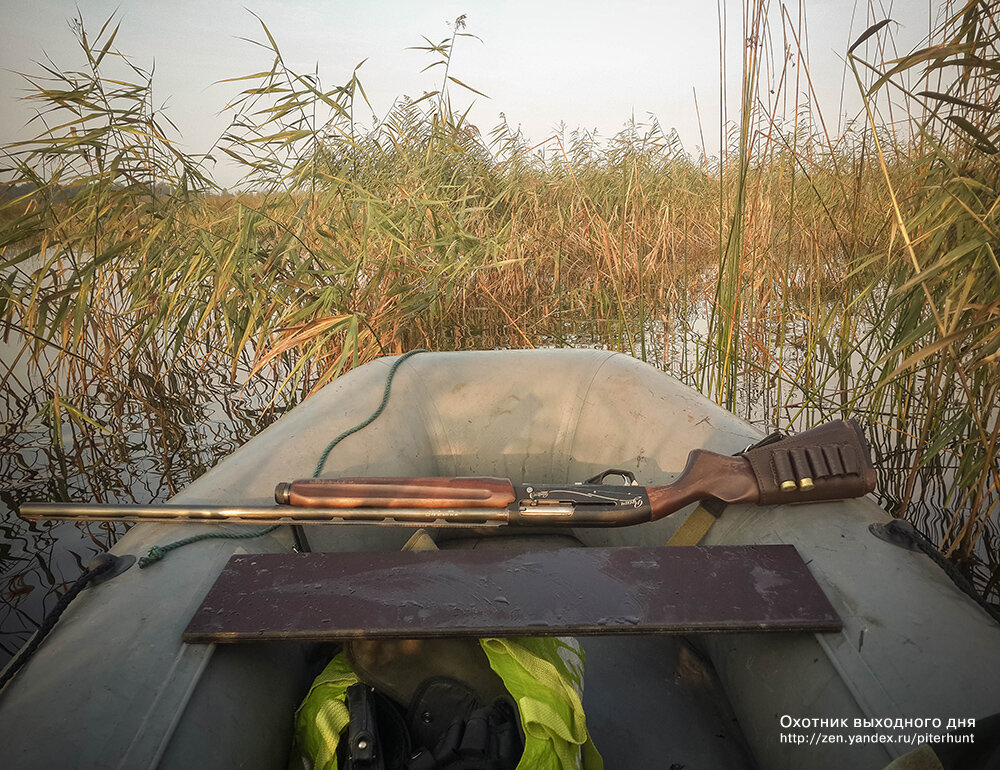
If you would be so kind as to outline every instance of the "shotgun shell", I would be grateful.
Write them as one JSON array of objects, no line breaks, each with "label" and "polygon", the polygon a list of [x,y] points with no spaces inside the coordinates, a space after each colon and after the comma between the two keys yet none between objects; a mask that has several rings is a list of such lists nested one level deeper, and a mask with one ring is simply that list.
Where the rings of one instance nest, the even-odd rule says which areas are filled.
[{"label": "shotgun shell", "polygon": [[780,489],[783,492],[794,492],[797,488],[796,482],[791,480],[788,480],[781,482]]},{"label": "shotgun shell", "polygon": [[813,479],[810,477],[804,477],[799,480],[799,489],[802,491],[809,491],[813,489],[815,485]]}]

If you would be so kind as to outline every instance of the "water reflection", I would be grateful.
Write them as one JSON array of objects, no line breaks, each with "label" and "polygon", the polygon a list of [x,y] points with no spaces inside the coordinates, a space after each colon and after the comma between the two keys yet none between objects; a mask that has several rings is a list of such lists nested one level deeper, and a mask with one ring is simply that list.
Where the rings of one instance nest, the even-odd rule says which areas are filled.
[{"label": "water reflection", "polygon": [[[150,354],[113,378],[96,378],[74,391],[45,377],[45,361],[34,367],[20,364],[2,388],[3,427],[0,436],[0,502],[0,666],[17,650],[95,553],[108,549],[126,530],[125,524],[26,523],[12,514],[23,501],[162,502],[194,480],[292,407],[300,394],[282,394],[282,400],[272,404],[281,374],[247,380],[249,360],[234,368],[211,355],[191,355],[167,369]],[[803,429],[822,420],[854,413],[866,422],[879,470],[879,502],[891,512],[901,506],[916,440],[898,427],[895,414],[871,400],[865,361],[854,362],[852,382],[805,342],[809,333],[791,324],[783,332],[789,343],[762,356],[748,353],[740,378],[734,412],[761,428]],[[437,338],[435,349],[489,349],[534,346],[616,349],[642,358],[713,397],[711,381],[705,376],[707,304],[693,304],[643,320],[593,317],[581,322],[578,310],[535,312],[525,308],[515,328],[504,315],[484,311]],[[935,542],[943,540],[950,516],[948,492],[955,469],[945,453],[942,460],[925,464],[914,477],[909,519]],[[982,538],[978,561],[967,566],[980,588],[996,568],[996,522]],[[3,361],[14,362],[17,350],[7,345]]]},{"label": "water reflection", "polygon": [[25,522],[13,514],[24,501],[64,501],[126,503],[162,502],[194,480],[280,416],[284,409],[269,404],[273,389],[264,381],[243,388],[228,369],[203,360],[198,367],[182,362],[158,378],[145,371],[132,371],[122,383],[104,378],[71,400],[91,422],[76,418],[63,407],[57,421],[53,407],[51,385],[43,382],[29,385],[22,370],[20,393],[11,388],[4,390],[4,422],[0,453],[0,503],[0,666],[13,655],[95,554],[107,550],[127,529],[127,525],[106,523]]}]

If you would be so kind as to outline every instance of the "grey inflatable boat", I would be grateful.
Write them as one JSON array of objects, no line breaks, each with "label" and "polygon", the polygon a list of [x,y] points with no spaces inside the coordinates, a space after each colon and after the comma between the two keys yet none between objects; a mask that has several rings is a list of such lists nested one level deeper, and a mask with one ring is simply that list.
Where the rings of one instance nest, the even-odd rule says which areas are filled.
[{"label": "grey inflatable boat", "polygon": [[[587,637],[586,706],[588,727],[609,768],[881,768],[914,746],[884,740],[901,726],[951,724],[1000,711],[1000,626],[924,554],[875,538],[868,526],[890,520],[872,500],[864,499],[798,506],[728,506],[703,543],[708,544],[794,544],[844,623],[837,633],[748,633],[712,635]],[[80,593],[33,658],[0,695],[0,755],[8,768],[271,768],[287,766],[292,738],[292,716],[317,668],[314,646],[290,642],[220,645],[184,645],[180,635],[231,555],[289,551],[293,545],[288,526],[254,540],[208,540],[182,548],[145,570],[135,568]],[[731,455],[761,437],[756,430],[667,375],[624,355],[590,350],[427,353],[409,359],[397,372],[388,404],[379,419],[337,445],[325,464],[327,476],[494,476],[541,483],[581,481],[609,467],[628,468],[644,484],[666,484],[676,477],[694,447]],[[356,369],[319,392],[175,497],[173,503],[268,505],[277,481],[309,476],[328,441],[373,413],[382,396],[392,357]],[[449,532],[445,547],[515,547],[664,545],[688,510],[658,521],[625,528],[576,530],[560,535]],[[313,551],[398,550],[410,534],[406,529],[369,526],[313,526],[308,531]],[[133,555],[221,525],[143,523],[129,530],[112,552]]]}]

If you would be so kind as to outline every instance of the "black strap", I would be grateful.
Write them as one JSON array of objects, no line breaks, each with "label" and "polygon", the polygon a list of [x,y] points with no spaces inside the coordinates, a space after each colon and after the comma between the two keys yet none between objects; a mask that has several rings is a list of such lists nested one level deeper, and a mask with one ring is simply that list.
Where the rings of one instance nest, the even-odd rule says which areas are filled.
[{"label": "black strap", "polygon": [[376,713],[374,689],[364,684],[360,683],[350,686],[345,694],[349,716],[347,732],[347,746],[348,758],[346,764],[347,770],[386,770],[383,763],[382,748],[380,744]]},{"label": "black strap", "polygon": [[43,620],[31,639],[0,674],[0,691],[31,658],[72,601],[92,582],[122,567],[127,568],[135,561],[134,557],[117,557],[109,553],[100,553],[93,558],[86,569],[69,588]]}]

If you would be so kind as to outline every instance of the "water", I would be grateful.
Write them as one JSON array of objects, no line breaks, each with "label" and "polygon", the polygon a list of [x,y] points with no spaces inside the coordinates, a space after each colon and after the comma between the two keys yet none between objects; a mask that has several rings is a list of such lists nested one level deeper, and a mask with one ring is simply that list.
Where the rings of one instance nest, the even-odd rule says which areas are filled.
[{"label": "water", "polygon": [[[3,416],[0,451],[0,667],[30,636],[43,617],[96,553],[106,550],[127,530],[124,524],[26,523],[12,514],[24,501],[58,501],[143,503],[162,502],[194,480],[292,407],[300,395],[286,394],[274,404],[274,379],[262,375],[248,380],[249,360],[241,362],[235,371],[204,350],[165,370],[154,357],[143,357],[113,379],[97,379],[76,390],[47,376],[44,356],[37,367],[20,360],[0,391],[0,410]],[[687,314],[657,315],[641,324],[634,318],[625,326],[613,319],[572,320],[557,313],[526,327],[535,346],[615,348],[639,357],[644,350],[648,362],[705,391],[711,386],[698,374],[707,328],[706,304],[690,304]],[[801,374],[819,396],[810,398],[794,376],[775,378],[774,353],[757,372],[751,368],[739,379],[734,412],[761,428],[804,428],[821,420],[839,417],[844,403],[843,382],[826,374],[821,361],[811,361],[807,346],[793,341],[805,335],[791,327],[785,331],[791,341],[780,353],[781,370]],[[897,504],[913,442],[886,428],[860,388],[848,383],[857,408],[867,411],[879,472],[880,503],[890,510]],[[927,468],[917,479],[917,505],[907,516],[934,541],[945,535],[948,473]],[[438,349],[523,347],[524,339],[501,319],[486,319],[441,339]],[[13,338],[0,346],[4,364],[13,364],[20,348]],[[982,541],[987,550],[997,541],[995,524]],[[102,428],[73,417],[73,404]],[[864,361],[855,366],[859,383],[864,383]],[[58,395],[60,420],[55,418],[54,395]]]},{"label": "water", "polygon": [[[139,369],[126,378],[128,393],[109,380],[98,383],[73,399],[103,430],[71,418],[63,405],[61,422],[54,421],[50,404],[53,391],[28,367],[19,367],[17,382],[4,390],[2,433],[0,437],[0,588],[0,667],[25,642],[68,585],[76,579],[93,556],[108,549],[128,529],[126,524],[23,521],[12,513],[25,501],[60,501],[130,503],[162,502],[204,473],[279,416],[283,410],[269,406],[270,390],[263,381],[249,388],[232,379],[230,370],[214,365],[196,367],[177,365],[168,376],[157,378]],[[3,361],[11,361],[9,345]]]}]

